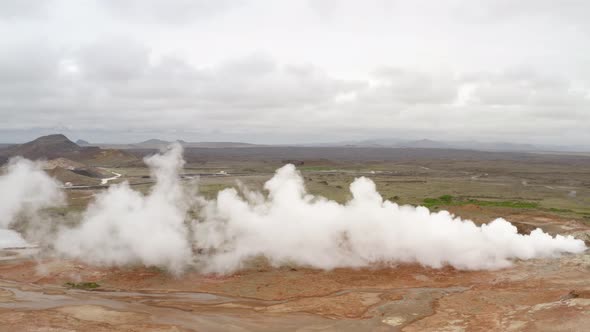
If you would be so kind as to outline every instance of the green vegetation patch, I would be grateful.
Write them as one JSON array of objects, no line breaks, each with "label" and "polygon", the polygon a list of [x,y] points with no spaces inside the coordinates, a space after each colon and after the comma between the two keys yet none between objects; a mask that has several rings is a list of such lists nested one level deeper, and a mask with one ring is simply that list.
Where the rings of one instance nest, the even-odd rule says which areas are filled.
[{"label": "green vegetation patch", "polygon": [[333,166],[298,166],[298,169],[301,171],[327,171],[336,170],[337,168]]},{"label": "green vegetation patch", "polygon": [[82,282],[78,283],[72,282],[66,282],[64,285],[65,287],[77,289],[86,290],[92,290],[100,287],[99,283],[93,282]]},{"label": "green vegetation patch", "polygon": [[535,202],[517,201],[485,201],[473,199],[457,199],[450,195],[444,195],[437,198],[427,198],[423,200],[423,206],[430,208],[435,208],[439,206],[457,206],[470,204],[479,206],[502,207],[514,208],[523,209],[534,209],[539,207],[539,204]]},{"label": "green vegetation patch", "polygon": [[565,209],[553,208],[549,208],[549,211],[553,212],[562,213],[573,213],[571,212],[575,213],[576,212],[570,209]]}]

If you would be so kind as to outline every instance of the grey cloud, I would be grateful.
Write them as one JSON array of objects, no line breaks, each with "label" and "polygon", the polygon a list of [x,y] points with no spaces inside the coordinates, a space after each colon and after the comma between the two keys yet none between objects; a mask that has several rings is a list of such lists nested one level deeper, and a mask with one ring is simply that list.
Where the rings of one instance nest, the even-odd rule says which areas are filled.
[{"label": "grey cloud", "polygon": [[308,0],[308,3],[311,8],[315,11],[322,17],[328,17],[332,15],[338,5],[339,1],[337,0]]},{"label": "grey cloud", "polygon": [[80,71],[89,79],[125,81],[140,77],[149,64],[149,50],[144,46],[132,40],[121,38],[106,38],[81,48],[77,57]]},{"label": "grey cloud", "polygon": [[266,107],[270,106],[283,107],[329,102],[339,94],[350,91],[357,87],[361,82],[338,80],[330,77],[320,69],[311,65],[280,65],[267,57],[256,55],[241,59],[237,62],[232,61],[206,71],[206,84],[202,85],[201,96],[212,101],[255,107]]},{"label": "grey cloud", "polygon": [[0,19],[29,19],[38,18],[46,16],[48,10],[52,4],[53,0],[0,0]]},{"label": "grey cloud", "polygon": [[382,67],[375,71],[375,76],[379,82],[374,86],[361,94],[361,100],[374,103],[403,104],[449,104],[454,102],[457,97],[459,86],[459,81],[449,74],[445,73],[436,74],[398,68]]},{"label": "grey cloud", "polygon": [[58,69],[57,64],[59,57],[58,52],[47,44],[34,42],[24,42],[22,43],[4,43],[0,44],[1,51],[0,54],[0,75],[4,81],[17,82],[39,80],[54,77],[57,73]]},{"label": "grey cloud", "polygon": [[513,68],[499,73],[482,75],[472,82],[476,85],[471,95],[473,102],[494,106],[511,106],[534,107],[546,113],[548,108],[560,107],[567,108],[567,111],[576,111],[576,107],[585,107],[590,106],[588,95],[588,88],[576,89],[574,83],[562,77],[538,73],[529,68]]},{"label": "grey cloud", "polygon": [[59,93],[61,81],[60,64],[61,55],[59,51],[44,43],[23,43],[14,44],[6,43],[0,43],[0,48],[4,51],[0,52],[0,109],[15,110],[24,107],[34,108],[40,101],[54,97]]},{"label": "grey cloud", "polygon": [[587,25],[586,14],[590,8],[590,4],[584,0],[564,0],[557,2],[550,0],[522,0],[518,1],[506,0],[495,0],[491,1],[454,1],[443,3],[448,6],[457,18],[466,20],[469,22],[492,23],[518,19],[549,19],[566,21],[571,24],[576,23],[583,23]]},{"label": "grey cloud", "polygon": [[169,0],[165,1],[159,0],[98,0],[113,16],[127,20],[129,19],[146,23],[183,24],[199,19],[206,19],[212,16],[221,14],[233,8],[242,4],[243,0]]},{"label": "grey cloud", "polygon": [[[104,40],[83,46],[80,50],[62,54],[62,58],[41,56],[38,65],[28,68],[17,65],[18,59],[6,56],[0,68],[6,74],[15,67],[20,70],[7,77],[2,86],[11,99],[0,104],[0,113],[19,113],[9,126],[18,126],[26,123],[39,126],[44,122],[77,125],[91,128],[99,123],[103,125],[114,124],[118,127],[130,125],[137,127],[146,126],[162,127],[169,126],[188,126],[187,119],[198,119],[206,121],[227,121],[228,116],[234,119],[247,118],[258,123],[266,117],[283,118],[298,108],[331,102],[337,95],[351,90],[358,86],[359,82],[336,80],[312,65],[299,65],[279,64],[270,57],[259,55],[248,56],[209,67],[198,68],[172,55],[150,61],[150,49],[126,40]],[[42,96],[34,91],[45,86],[45,81],[50,88]],[[26,79],[26,84],[15,86],[16,78]],[[36,50],[31,49],[27,55],[35,58]]]},{"label": "grey cloud", "polygon": [[[464,0],[426,1],[379,0],[357,1],[312,0],[308,2],[230,1],[98,0],[74,7],[67,1],[0,1],[0,31],[5,37],[0,43],[0,103],[1,129],[13,128],[11,133],[29,128],[70,128],[115,137],[136,137],[162,132],[224,133],[225,137],[277,141],[277,138],[309,140],[377,135],[407,135],[411,133],[544,140],[552,140],[563,132],[573,141],[589,139],[590,64],[584,35],[590,26],[584,16],[590,4],[585,1],[468,1]],[[43,16],[47,19],[23,19]]]},{"label": "grey cloud", "polygon": [[147,61],[149,51],[130,43],[113,48],[96,45],[80,55],[79,64],[85,82],[96,82],[109,92],[111,96],[134,100],[139,104],[146,100],[161,99],[170,107],[231,107],[231,105],[245,107],[285,107],[329,101],[339,93],[347,91],[354,87],[353,83],[333,79],[313,66],[280,65],[271,58],[263,55],[253,55],[226,62],[212,67],[198,69],[177,58],[167,57],[153,63]]},{"label": "grey cloud", "polygon": [[[2,73],[7,74],[16,67],[20,70],[5,76],[0,90],[7,96],[0,104],[0,113],[11,120],[1,128],[42,127],[50,124],[67,126],[81,130],[113,130],[142,129],[155,131],[182,130],[205,128],[222,128],[249,136],[248,132],[265,132],[266,137],[277,136],[276,131],[288,123],[293,127],[283,132],[293,138],[298,133],[322,131],[336,135],[352,125],[357,133],[388,128],[397,132],[436,132],[452,130],[465,134],[506,133],[516,135],[522,130],[534,130],[524,125],[531,117],[538,120],[534,123],[550,130],[578,132],[579,122],[556,122],[551,118],[569,111],[572,119],[589,119],[581,110],[584,99],[580,93],[572,95],[568,79],[543,74],[528,68],[510,69],[496,73],[482,72],[460,76],[446,72],[436,73],[389,67],[378,68],[373,74],[378,83],[371,85],[364,81],[335,79],[314,65],[282,64],[263,54],[254,54],[206,67],[197,67],[175,56],[167,56],[151,59],[149,47],[122,39],[92,43],[68,53],[52,53],[49,48],[43,52],[49,56],[35,57],[38,50],[26,47],[0,58]],[[466,84],[474,86],[467,105],[455,105],[460,88]],[[17,66],[19,59],[38,63],[31,67]],[[337,97],[349,93],[358,97],[342,102]],[[498,130],[497,123],[513,123]],[[16,84],[17,78],[25,83]]]}]

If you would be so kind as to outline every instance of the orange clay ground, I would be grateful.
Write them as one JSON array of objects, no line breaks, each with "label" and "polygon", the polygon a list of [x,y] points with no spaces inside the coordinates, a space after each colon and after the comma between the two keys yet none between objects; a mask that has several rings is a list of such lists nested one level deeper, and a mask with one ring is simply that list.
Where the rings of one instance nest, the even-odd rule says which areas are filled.
[{"label": "orange clay ground", "polygon": [[[88,266],[78,262],[32,257],[29,250],[0,251],[0,331],[297,331],[588,331],[590,324],[590,253],[563,256],[557,259],[518,261],[511,268],[494,271],[460,271],[449,268],[436,270],[413,265],[358,270],[342,269],[323,271],[300,268],[270,268],[261,264],[229,276],[201,275],[192,271],[176,278],[156,269],[141,268],[104,268]],[[521,229],[540,226],[549,231],[586,237],[590,234],[590,228],[581,222],[537,214],[511,216]],[[76,289],[65,286],[66,282],[96,282],[101,286],[92,290]]]}]

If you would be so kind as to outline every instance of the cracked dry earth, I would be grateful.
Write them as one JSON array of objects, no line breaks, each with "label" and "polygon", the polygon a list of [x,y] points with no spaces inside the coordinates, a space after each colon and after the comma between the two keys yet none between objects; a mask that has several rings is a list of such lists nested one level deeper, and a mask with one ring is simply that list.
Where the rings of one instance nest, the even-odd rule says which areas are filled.
[{"label": "cracked dry earth", "polygon": [[[33,250],[0,251],[0,331],[314,331],[587,331],[590,326],[590,253],[564,256],[560,258],[516,262],[512,268],[494,271],[460,271],[450,268],[430,269],[414,265],[402,265],[390,268],[322,271],[307,269],[274,269],[261,266],[224,277],[188,273],[180,277],[171,276],[155,269],[139,268],[97,268],[71,261],[31,258]],[[588,234],[588,228],[577,221],[557,221],[551,225],[566,233]],[[62,286],[69,281],[97,282],[101,286],[94,291],[73,289]],[[546,223],[548,218],[542,217],[539,223]]]}]

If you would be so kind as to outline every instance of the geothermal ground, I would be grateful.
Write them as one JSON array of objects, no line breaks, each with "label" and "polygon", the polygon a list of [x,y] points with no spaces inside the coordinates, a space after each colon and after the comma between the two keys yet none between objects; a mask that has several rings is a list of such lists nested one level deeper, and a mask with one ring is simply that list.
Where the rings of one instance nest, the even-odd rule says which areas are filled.
[{"label": "geothermal ground", "polygon": [[[511,258],[512,266],[500,269],[468,271],[447,266],[437,269],[415,264],[374,265],[358,268],[314,269],[297,264],[274,267],[264,258],[250,260],[239,269],[222,275],[203,272],[191,267],[176,275],[163,269],[132,264],[116,267],[84,263],[93,259],[84,255],[71,260],[54,254],[50,246],[0,249],[0,331],[390,331],[586,331],[590,323],[590,251],[556,257],[522,260]],[[433,211],[445,210],[481,225],[501,216],[514,224],[520,234],[528,234],[537,227],[552,235],[572,235],[590,245],[590,160],[585,157],[559,157],[539,155],[496,155],[497,161],[465,156],[433,159],[426,155],[402,157],[395,161],[305,160],[299,167],[309,193],[341,202],[349,200],[348,186],[356,176],[371,177],[383,198],[402,204],[425,205]],[[205,197],[213,197],[222,189],[236,185],[236,180],[258,191],[284,161],[257,155],[262,161],[236,160],[234,156],[219,160],[192,160],[190,151],[180,178],[186,183],[200,175],[199,190]],[[47,209],[53,220],[78,214],[105,189],[72,184],[72,188],[65,189],[67,206]],[[108,184],[130,181],[132,190],[150,192],[153,182],[146,167],[110,167],[107,171],[123,175]],[[416,247],[433,245],[416,237]],[[20,231],[24,226],[16,223],[13,229]]]},{"label": "geothermal ground", "polygon": [[[414,265],[324,271],[304,268],[270,268],[261,261],[244,270],[227,276],[204,275],[191,271],[177,278],[160,270],[139,267],[117,268],[97,268],[74,261],[43,258],[32,259],[35,249],[1,250],[0,275],[0,331],[275,331],[280,330],[321,331],[584,331],[590,324],[590,254],[567,255],[557,259],[540,259],[515,262],[514,267],[493,271],[461,271],[450,268],[432,269]],[[590,232],[588,227],[580,223],[533,214],[522,216],[538,227],[549,224],[566,232]]]}]

